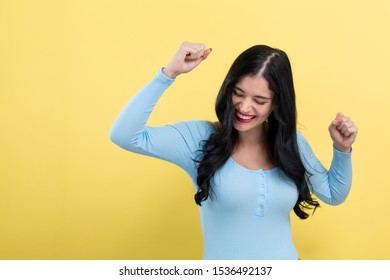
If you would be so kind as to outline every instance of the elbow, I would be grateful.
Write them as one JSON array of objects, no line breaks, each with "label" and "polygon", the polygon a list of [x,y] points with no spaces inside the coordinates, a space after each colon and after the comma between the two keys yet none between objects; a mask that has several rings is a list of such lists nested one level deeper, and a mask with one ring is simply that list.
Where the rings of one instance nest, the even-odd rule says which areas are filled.
[{"label": "elbow", "polygon": [[328,201],[328,204],[332,206],[336,206],[340,205],[345,202],[346,198],[345,196],[345,198],[331,199],[332,200]]},{"label": "elbow", "polygon": [[348,196],[349,196],[350,188],[344,187],[346,188],[338,189],[331,189],[330,191],[326,192],[315,192],[314,194],[323,202],[329,205],[333,206],[337,206],[345,202]]},{"label": "elbow", "polygon": [[334,206],[337,206],[343,204],[346,200],[349,194],[349,189],[348,192],[345,193],[332,196],[329,200],[328,198],[327,204]]},{"label": "elbow", "polygon": [[131,134],[125,133],[124,134],[123,130],[119,130],[114,127],[113,127],[110,132],[109,136],[111,141],[115,144],[121,148],[131,152],[137,152],[139,147],[138,144],[138,138]]},{"label": "elbow", "polygon": [[111,141],[116,144],[116,142],[118,139],[118,133],[114,126],[112,127],[111,128],[109,135]]},{"label": "elbow", "polygon": [[347,176],[339,180],[330,182],[329,204],[335,206],[339,205],[345,202],[350,192],[352,184],[351,176]]},{"label": "elbow", "polygon": [[112,128],[109,134],[110,140],[115,144],[118,146],[123,148],[125,145],[125,140],[124,142],[123,138],[119,132],[119,131],[114,128]]},{"label": "elbow", "polygon": [[119,145],[119,143],[117,135],[111,131],[109,135],[111,142],[112,142],[117,145]]}]

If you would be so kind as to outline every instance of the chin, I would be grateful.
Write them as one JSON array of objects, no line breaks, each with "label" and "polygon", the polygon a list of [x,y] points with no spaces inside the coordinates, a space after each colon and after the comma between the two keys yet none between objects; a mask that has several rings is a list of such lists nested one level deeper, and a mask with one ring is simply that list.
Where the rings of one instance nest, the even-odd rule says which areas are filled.
[{"label": "chin", "polygon": [[260,127],[264,126],[265,122],[266,121],[258,122],[258,120],[254,120],[254,122],[252,123],[240,123],[239,121],[235,120],[233,126],[238,132],[245,132],[252,131],[258,129],[260,129]]}]

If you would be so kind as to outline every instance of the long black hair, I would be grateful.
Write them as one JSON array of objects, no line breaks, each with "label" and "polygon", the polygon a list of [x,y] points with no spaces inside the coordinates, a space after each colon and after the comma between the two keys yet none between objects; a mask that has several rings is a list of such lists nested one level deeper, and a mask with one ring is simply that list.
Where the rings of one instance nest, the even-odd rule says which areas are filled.
[{"label": "long black hair", "polygon": [[313,199],[309,190],[307,181],[309,175],[303,165],[299,153],[297,141],[297,116],[293,80],[291,66],[288,57],[284,51],[263,45],[257,45],[248,49],[239,55],[233,63],[222,85],[217,98],[215,108],[219,124],[216,129],[204,143],[202,152],[204,156],[199,160],[197,182],[199,188],[195,196],[195,200],[198,205],[213,195],[211,180],[215,173],[230,157],[238,141],[238,133],[233,126],[234,114],[232,99],[233,88],[242,77],[260,75],[268,82],[269,88],[274,94],[272,113],[268,118],[269,131],[268,136],[268,155],[274,165],[280,169],[296,184],[299,194],[298,199],[294,207],[294,211],[299,218],[306,219],[309,215],[303,210],[318,207],[319,203]]}]

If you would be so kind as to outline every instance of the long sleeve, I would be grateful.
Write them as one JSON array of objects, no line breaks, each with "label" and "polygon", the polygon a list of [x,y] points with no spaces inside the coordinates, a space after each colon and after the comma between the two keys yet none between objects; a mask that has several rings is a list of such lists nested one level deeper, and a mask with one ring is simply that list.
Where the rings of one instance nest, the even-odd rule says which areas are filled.
[{"label": "long sleeve", "polygon": [[164,92],[175,80],[167,77],[160,70],[156,76],[134,96],[120,113],[111,128],[110,137],[113,142],[122,148],[129,151],[140,154],[159,158],[174,163],[182,168],[193,177],[196,173],[194,160],[196,153],[200,148],[201,141],[207,138],[211,128],[211,123],[204,121],[184,121],[173,124],[156,127],[146,126],[149,117],[159,99]]},{"label": "long sleeve", "polygon": [[324,202],[331,205],[338,205],[345,201],[350,191],[352,180],[352,170],[351,153],[344,153],[333,148],[333,159],[329,171],[325,169],[321,162],[317,159],[308,143],[301,133],[299,131],[297,135],[299,149],[302,161],[308,173],[308,183],[311,192]]}]

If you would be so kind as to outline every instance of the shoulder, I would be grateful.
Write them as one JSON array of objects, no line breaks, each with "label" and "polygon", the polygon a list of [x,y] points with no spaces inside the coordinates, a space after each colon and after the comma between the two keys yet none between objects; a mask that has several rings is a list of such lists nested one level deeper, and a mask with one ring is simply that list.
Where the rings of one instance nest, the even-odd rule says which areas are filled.
[{"label": "shoulder", "polygon": [[306,141],[305,137],[303,136],[302,132],[297,129],[296,132],[297,139],[298,143],[302,141]]},{"label": "shoulder", "polygon": [[302,133],[301,131],[297,130],[296,133],[297,139],[297,143],[298,147],[302,152],[302,150],[306,150],[308,145],[308,143],[305,137]]},{"label": "shoulder", "polygon": [[308,143],[308,141],[305,135],[304,134],[304,133],[297,129],[296,132],[298,144],[299,144],[302,143],[300,144]]},{"label": "shoulder", "polygon": [[297,130],[296,132],[297,138],[297,143],[299,151],[301,154],[306,155],[308,154],[311,155],[313,154],[313,152],[311,148],[309,143],[301,131]]}]

